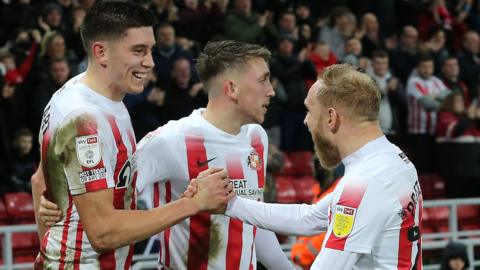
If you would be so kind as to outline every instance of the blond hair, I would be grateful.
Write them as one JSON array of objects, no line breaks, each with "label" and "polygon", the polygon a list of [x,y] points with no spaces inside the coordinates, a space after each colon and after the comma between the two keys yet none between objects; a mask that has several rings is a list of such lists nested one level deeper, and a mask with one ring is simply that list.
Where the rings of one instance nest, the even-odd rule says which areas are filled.
[{"label": "blond hair", "polygon": [[336,64],[325,69],[319,78],[324,82],[324,86],[320,88],[317,94],[319,102],[325,106],[340,106],[348,112],[351,117],[369,121],[374,121],[378,120],[378,115],[381,97],[379,89],[377,85],[373,79],[367,75],[357,70],[352,65],[346,64]]}]

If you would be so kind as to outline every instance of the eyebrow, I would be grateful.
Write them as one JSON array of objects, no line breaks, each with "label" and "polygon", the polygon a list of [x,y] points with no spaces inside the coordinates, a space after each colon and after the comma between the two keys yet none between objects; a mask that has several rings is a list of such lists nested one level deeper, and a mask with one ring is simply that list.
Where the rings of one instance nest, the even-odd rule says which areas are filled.
[{"label": "eyebrow", "polygon": [[260,75],[260,79],[262,79],[270,77],[270,75],[271,75],[269,71],[265,72],[261,77]]}]

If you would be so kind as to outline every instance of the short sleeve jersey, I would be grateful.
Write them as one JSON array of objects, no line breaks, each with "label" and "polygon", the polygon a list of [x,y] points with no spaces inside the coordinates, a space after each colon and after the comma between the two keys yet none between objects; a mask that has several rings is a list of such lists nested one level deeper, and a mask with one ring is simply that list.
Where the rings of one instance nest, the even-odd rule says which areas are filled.
[{"label": "short sleeve jersey", "polygon": [[114,195],[112,203],[116,209],[136,209],[135,191],[136,173],[136,163],[132,156],[136,150],[135,139],[129,115],[123,103],[113,101],[97,93],[81,82],[82,73],[69,81],[54,94],[44,111],[39,137],[41,148],[42,163],[45,176],[48,198],[58,204],[63,213],[62,220],[49,229],[42,241],[41,252],[36,262],[36,267],[52,269],[74,268],[79,269],[128,269],[131,262],[133,247],[129,246],[119,248],[113,251],[101,254],[94,251],[83,229],[82,223],[73,201],[73,196],[104,189],[113,189]]},{"label": "short sleeve jersey", "polygon": [[[333,249],[361,253],[360,259],[355,265],[354,269],[421,269],[422,262],[421,251],[421,235],[422,201],[421,191],[416,171],[413,165],[402,151],[392,144],[384,137],[380,137],[343,159],[345,167],[345,174],[336,187],[332,194],[332,200],[329,209],[329,224],[323,247]],[[312,269],[320,269],[314,262]]]},{"label": "short sleeve jersey", "polygon": [[[196,177],[198,173],[212,166],[226,168],[238,196],[258,201],[263,201],[263,190],[266,171],[267,149],[268,143],[266,133],[260,125],[252,124],[242,126],[238,134],[232,135],[219,130],[202,117],[203,108],[194,111],[190,116],[171,122],[149,134],[139,142],[137,156],[139,171],[137,189],[142,193],[141,197],[151,201],[153,208],[178,199],[185,190],[191,179]],[[200,214],[187,219],[157,235],[161,243],[158,268],[177,269],[256,269],[256,259],[254,243],[256,228],[240,221],[221,215]]]}]

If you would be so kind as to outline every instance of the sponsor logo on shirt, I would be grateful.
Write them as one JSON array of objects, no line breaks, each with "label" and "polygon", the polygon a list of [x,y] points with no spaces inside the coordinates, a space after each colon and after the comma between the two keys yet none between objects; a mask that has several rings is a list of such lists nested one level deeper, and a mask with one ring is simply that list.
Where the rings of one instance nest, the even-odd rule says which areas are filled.
[{"label": "sponsor logo on shirt", "polygon": [[100,146],[98,139],[98,135],[90,135],[84,136],[76,137],[76,151],[78,160],[80,164],[84,167],[91,168],[97,166],[101,159]]},{"label": "sponsor logo on shirt", "polygon": [[243,179],[233,179],[230,181],[232,184],[235,192],[237,196],[239,196],[243,198],[258,201],[263,201],[263,195],[264,191],[263,188],[254,188],[248,187],[248,183],[247,180]]},{"label": "sponsor logo on shirt", "polygon": [[252,151],[248,157],[247,162],[249,166],[252,170],[261,170],[263,166],[262,161],[260,157],[257,153],[256,151]]},{"label": "sponsor logo on shirt", "polygon": [[333,227],[333,232],[336,237],[342,238],[348,236],[351,232],[352,231],[355,218],[357,209],[355,208],[339,205],[338,204],[335,208],[334,222]]},{"label": "sponsor logo on shirt", "polygon": [[104,168],[99,168],[97,169],[93,169],[81,172],[79,174],[80,183],[84,184],[90,182],[92,182],[98,180],[105,179],[106,177],[106,169]]}]

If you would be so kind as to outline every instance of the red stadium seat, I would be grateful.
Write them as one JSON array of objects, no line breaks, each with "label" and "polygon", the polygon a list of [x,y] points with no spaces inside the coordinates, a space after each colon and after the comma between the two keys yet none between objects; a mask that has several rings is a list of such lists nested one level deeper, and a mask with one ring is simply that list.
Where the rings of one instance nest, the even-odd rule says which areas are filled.
[{"label": "red stadium seat", "polygon": [[298,178],[293,181],[293,185],[295,190],[296,196],[296,202],[299,203],[305,203],[310,204],[312,201],[314,195],[313,192],[313,186],[315,185],[316,181],[314,177],[312,176],[305,176]]},{"label": "red stadium seat", "polygon": [[8,224],[9,218],[4,201],[4,198],[2,197],[0,197],[0,225],[4,225]]},{"label": "red stadium seat", "polygon": [[313,152],[309,151],[294,151],[296,152],[291,152],[289,155],[295,174],[300,175],[313,175],[314,170],[313,167]]},{"label": "red stadium seat", "polygon": [[295,203],[296,201],[296,192],[293,183],[295,180],[295,178],[288,176],[283,176],[279,175],[281,176],[277,176],[275,180],[275,184],[277,192],[277,202],[282,203]]},{"label": "red stadium seat", "polygon": [[35,223],[34,208],[33,203],[33,199],[31,194],[24,192],[18,193],[8,193],[4,195],[6,206],[6,210],[9,216],[13,219],[12,222],[16,224],[31,224]]},{"label": "red stadium seat", "polygon": [[33,256],[37,254],[39,249],[40,244],[38,239],[38,235],[35,231],[31,233],[13,233],[12,236],[12,248],[14,256],[14,257],[22,255],[29,255],[29,256],[33,255]]},{"label": "red stadium seat", "polygon": [[480,229],[480,209],[478,205],[462,205],[457,208],[458,219],[459,227],[460,230],[476,230]]},{"label": "red stadium seat", "polygon": [[288,154],[287,153],[283,153],[284,161],[284,165],[282,171],[278,174],[281,175],[295,175],[295,170],[292,163],[290,158]]},{"label": "red stadium seat", "polygon": [[445,198],[446,191],[445,190],[446,188],[445,181],[443,178],[436,174],[425,174],[423,175],[419,175],[419,181],[421,186],[423,199],[426,200],[437,199],[441,199]]}]

